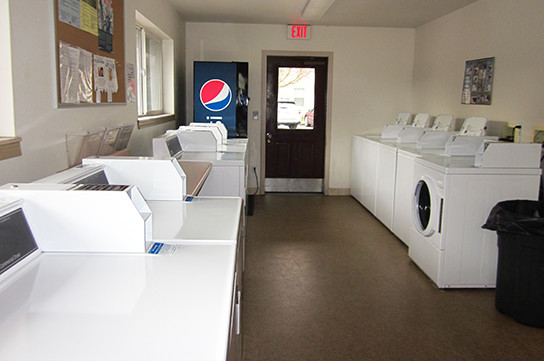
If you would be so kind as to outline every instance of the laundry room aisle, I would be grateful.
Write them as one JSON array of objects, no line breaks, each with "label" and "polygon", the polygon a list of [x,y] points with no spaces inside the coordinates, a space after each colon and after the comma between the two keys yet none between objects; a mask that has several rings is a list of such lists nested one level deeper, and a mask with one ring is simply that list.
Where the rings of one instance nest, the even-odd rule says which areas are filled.
[{"label": "laundry room aisle", "polygon": [[254,215],[247,218],[246,265],[244,276],[243,312],[244,361],[286,360],[307,361],[330,360],[539,360],[544,354],[544,330],[521,325],[496,311],[494,305],[494,290],[438,290],[409,258],[406,247],[352,197],[330,197],[314,194],[268,194],[256,198]]}]

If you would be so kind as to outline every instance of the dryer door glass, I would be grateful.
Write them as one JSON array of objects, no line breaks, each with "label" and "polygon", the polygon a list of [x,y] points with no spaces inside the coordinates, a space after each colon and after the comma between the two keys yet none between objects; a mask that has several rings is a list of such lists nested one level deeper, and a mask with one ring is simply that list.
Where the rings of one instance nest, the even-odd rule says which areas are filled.
[{"label": "dryer door glass", "polygon": [[428,227],[431,215],[431,198],[429,189],[425,181],[420,180],[417,185],[415,194],[416,214],[416,218],[418,221],[420,229],[424,230]]}]

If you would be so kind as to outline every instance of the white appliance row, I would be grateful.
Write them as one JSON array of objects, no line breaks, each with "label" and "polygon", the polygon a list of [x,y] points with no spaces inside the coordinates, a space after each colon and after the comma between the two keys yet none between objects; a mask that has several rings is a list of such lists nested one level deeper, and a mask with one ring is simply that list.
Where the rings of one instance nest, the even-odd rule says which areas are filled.
[{"label": "white appliance row", "polygon": [[[25,211],[32,200],[10,201],[3,199],[0,203],[0,239],[2,243],[0,279],[0,354],[2,359],[16,360],[240,360],[240,293],[239,280],[241,276],[236,244],[230,242],[216,243],[212,245],[176,243],[163,244],[155,243],[145,252],[96,252],[97,245],[90,245],[91,252],[47,252],[38,246],[43,243],[40,234],[33,235],[36,215],[25,217]],[[50,243],[55,241],[54,236],[81,225],[63,224],[62,229],[50,228]],[[98,224],[90,223],[78,232],[94,234],[97,241],[104,235],[97,233]],[[74,190],[70,192],[112,193],[112,199],[123,191],[92,191]],[[113,234],[103,241],[114,243],[118,240]],[[16,192],[2,190],[2,198]],[[72,239],[72,243],[78,243],[81,239],[79,235]],[[97,219],[91,215],[90,222]]]},{"label": "white appliance row", "polygon": [[[38,256],[18,262],[0,277],[0,355],[9,355],[8,359],[61,360],[97,359],[128,360],[140,359],[149,360],[171,359],[188,360],[236,360],[241,358],[241,305],[244,237],[245,233],[242,200],[238,197],[186,197],[186,176],[177,160],[170,158],[107,157],[86,159],[83,165],[30,184],[10,184],[0,187],[0,199],[21,199],[6,206],[6,214],[11,214],[14,207],[25,211],[29,221],[6,227],[10,222],[0,222],[0,242],[11,238],[11,233],[34,236]],[[17,260],[21,252],[13,249],[13,254],[0,255],[0,259]],[[30,318],[40,320],[29,323]]]},{"label": "white appliance row", "polygon": [[[375,136],[357,136],[353,137],[352,162],[352,195],[410,248],[409,255],[427,275],[440,287],[491,287],[495,284],[496,260],[496,248],[493,252],[488,249],[470,250],[463,240],[472,238],[472,242],[482,243],[485,232],[479,228],[484,223],[493,205],[502,200],[516,198],[537,199],[540,177],[540,146],[536,144],[510,144],[490,142],[483,137],[450,135],[444,149],[425,149],[416,143],[411,144],[401,143]],[[479,182],[486,182],[486,193],[479,187],[468,184],[458,196],[448,192],[444,198],[432,198],[434,213],[440,220],[442,229],[448,229],[450,236],[434,250],[423,247],[414,224],[419,214],[416,210],[429,209],[429,205],[418,206],[416,186],[423,176],[418,165],[428,158],[445,163],[439,172],[447,174],[453,172],[460,176],[437,180],[440,190],[453,179],[469,182],[476,174],[480,176]],[[518,162],[512,160],[511,154],[531,161],[520,167]],[[461,225],[446,217],[450,213],[462,218]],[[450,260],[449,267],[457,267],[456,271],[446,268],[445,258]],[[444,206],[448,209],[448,213],[436,215]],[[457,260],[457,266],[452,266],[452,258]],[[470,132],[480,133],[472,126]],[[500,174],[510,177],[507,182]],[[487,198],[485,203],[478,195]],[[503,181],[510,186],[501,186]],[[472,258],[468,257],[468,252],[472,252]],[[453,229],[463,233],[455,233]]]},{"label": "white appliance row", "polygon": [[[459,133],[436,129],[448,129],[453,121],[453,115],[438,115],[432,128],[415,127],[415,128],[423,130],[416,142],[410,143],[400,141],[405,130],[415,129],[413,126],[403,125],[397,128],[396,136],[391,138],[375,135],[354,136],[353,140],[351,172],[351,194],[386,226],[395,233],[394,208],[397,197],[406,197],[405,188],[396,192],[396,187],[411,182],[410,176],[413,163],[401,164],[402,172],[397,171],[399,149],[405,148],[407,152],[403,154],[408,158],[414,158],[423,154],[441,154],[456,155],[470,153],[474,154],[484,138],[480,137],[485,128],[486,118],[472,117],[466,119]],[[405,229],[400,229],[402,242],[408,243],[407,237],[403,235]],[[382,133],[391,134],[387,125]],[[405,199],[398,200],[401,204],[410,203]],[[398,212],[407,213],[403,208],[398,207]],[[466,134],[475,134],[479,136],[470,136]],[[455,136],[458,134],[465,134],[464,136]]]}]

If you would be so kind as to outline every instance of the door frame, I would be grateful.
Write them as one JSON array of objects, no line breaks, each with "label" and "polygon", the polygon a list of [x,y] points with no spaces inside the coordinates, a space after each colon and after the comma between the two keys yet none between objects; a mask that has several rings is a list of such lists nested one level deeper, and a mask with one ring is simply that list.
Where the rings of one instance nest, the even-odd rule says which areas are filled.
[{"label": "door frame", "polygon": [[332,80],[333,58],[333,52],[291,51],[278,51],[262,50],[261,78],[261,120],[260,124],[261,128],[260,135],[261,152],[259,186],[259,194],[265,194],[266,146],[265,138],[266,134],[266,110],[267,56],[306,57],[320,57],[328,59],[327,74],[327,90],[326,95],[327,101],[325,119],[325,149],[324,172],[323,191],[325,195],[329,195],[330,146],[331,132],[332,96]]}]

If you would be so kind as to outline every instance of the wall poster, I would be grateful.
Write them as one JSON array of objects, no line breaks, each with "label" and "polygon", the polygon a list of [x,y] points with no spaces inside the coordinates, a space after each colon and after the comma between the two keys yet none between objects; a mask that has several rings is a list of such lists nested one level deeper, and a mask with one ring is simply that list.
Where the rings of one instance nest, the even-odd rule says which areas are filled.
[{"label": "wall poster", "polygon": [[494,57],[471,60],[466,62],[462,95],[461,104],[468,104],[491,105],[492,95],[492,89],[494,70],[494,66],[495,58]]}]

